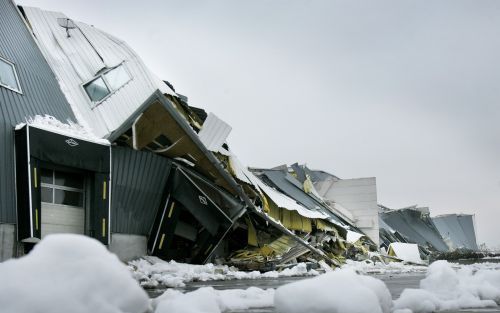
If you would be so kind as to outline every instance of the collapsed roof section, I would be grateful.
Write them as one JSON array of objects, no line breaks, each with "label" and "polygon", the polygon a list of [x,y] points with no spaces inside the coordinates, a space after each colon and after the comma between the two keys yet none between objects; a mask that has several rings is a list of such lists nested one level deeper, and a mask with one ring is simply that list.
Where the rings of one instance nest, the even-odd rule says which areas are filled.
[{"label": "collapsed roof section", "polygon": [[408,239],[406,238],[396,230],[391,227],[379,216],[379,237],[380,247],[384,247],[387,251],[391,243],[398,242],[407,243]]},{"label": "collapsed roof section", "polygon": [[46,11],[37,8],[27,7],[21,7],[26,19],[45,58],[54,72],[63,91],[79,123],[101,138],[105,138],[123,124],[129,117],[142,104],[158,89],[163,94],[176,96],[175,92],[164,82],[156,77],[145,65],[137,54],[123,41],[90,25],[72,20],[62,13]]},{"label": "collapsed roof section", "polygon": [[264,207],[270,216],[293,229],[300,230],[300,225],[296,225],[288,221],[288,214],[283,214],[289,211],[298,216],[306,219],[302,221],[302,231],[307,230],[311,231],[310,219],[314,220],[317,229],[338,229],[343,233],[345,238],[348,232],[363,233],[351,223],[349,220],[332,211],[316,191],[312,183],[309,175],[298,164],[294,164],[290,167],[285,165],[270,169],[250,169],[251,174],[255,175],[254,183],[264,194],[265,201]]},{"label": "collapsed roof section", "polygon": [[445,252],[450,250],[430,217],[428,212],[428,208],[419,208],[414,206],[412,207],[392,211],[387,210],[379,214],[381,218],[391,229],[395,230],[406,238],[409,243],[416,243],[423,247],[433,251]]},{"label": "collapsed roof section", "polygon": [[219,186],[234,195],[238,195],[239,189],[229,173],[225,171],[213,153],[208,150],[197,135],[176,108],[173,102],[169,100],[158,90],[138,109],[114,132],[109,137],[110,141],[132,147],[137,150],[148,150],[160,155],[176,160],[194,168],[198,172],[202,174]]},{"label": "collapsed roof section", "polygon": [[459,249],[478,250],[475,227],[474,215],[462,214],[449,214],[433,217],[432,220],[443,238],[452,250]]}]

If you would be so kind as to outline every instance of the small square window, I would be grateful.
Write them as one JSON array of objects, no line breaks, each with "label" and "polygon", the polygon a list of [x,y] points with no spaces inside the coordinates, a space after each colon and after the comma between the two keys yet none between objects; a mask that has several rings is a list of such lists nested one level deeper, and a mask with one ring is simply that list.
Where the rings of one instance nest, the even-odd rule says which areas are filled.
[{"label": "small square window", "polygon": [[17,77],[17,75],[15,67],[12,63],[0,58],[0,85],[16,91],[21,92]]},{"label": "small square window", "polygon": [[118,89],[121,87],[130,80],[130,77],[127,72],[122,65],[113,69],[105,74],[104,75],[109,87],[113,90],[113,91]]},{"label": "small square window", "polygon": [[93,102],[97,102],[101,100],[107,96],[110,92],[104,81],[101,76],[98,78],[84,85],[84,88],[90,98]]}]

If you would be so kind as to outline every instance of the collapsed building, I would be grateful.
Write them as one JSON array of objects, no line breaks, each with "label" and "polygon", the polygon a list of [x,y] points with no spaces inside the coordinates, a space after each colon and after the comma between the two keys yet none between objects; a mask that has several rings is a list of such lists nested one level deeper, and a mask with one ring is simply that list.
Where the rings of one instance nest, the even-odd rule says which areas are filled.
[{"label": "collapsed building", "polygon": [[429,209],[426,207],[411,206],[411,207],[388,211],[381,213],[381,219],[389,226],[405,237],[407,242],[416,243],[420,246],[430,251],[438,251],[443,252],[448,250],[448,247],[431,219]]},{"label": "collapsed building", "polygon": [[231,152],[226,140],[231,128],[213,114],[189,105],[187,97],[177,93],[171,84],[156,77],[129,46],[119,39],[92,26],[72,20],[63,14],[30,7],[17,7],[11,0],[1,0],[2,32],[13,38],[1,42],[2,80],[0,90],[4,95],[2,102],[2,168],[4,175],[0,190],[1,260],[25,254],[45,236],[54,233],[73,233],[87,235],[100,241],[124,261],[147,254],[184,262],[201,263],[220,257],[261,268],[270,263],[285,263],[298,257],[322,259],[331,264],[339,264],[350,249],[363,253],[378,248],[352,222],[341,217],[319,198],[311,194],[312,187],[301,181],[294,181],[300,188],[292,192],[291,187],[272,183],[247,170]]},{"label": "collapsed building", "polygon": [[451,222],[441,223],[444,240],[426,215],[414,208],[397,212],[378,213],[376,178],[340,179],[334,175],[297,164],[267,169],[245,167],[233,154],[226,139],[232,128],[214,114],[190,105],[187,97],[175,91],[173,85],[156,77],[125,42],[92,26],[71,19],[63,14],[30,7],[18,7],[10,0],[0,0],[0,28],[5,40],[0,40],[0,137],[0,169],[4,175],[0,176],[0,261],[26,253],[45,236],[54,233],[74,233],[94,237],[125,261],[148,254],[171,260],[193,263],[202,263],[218,259],[248,269],[267,269],[297,261],[323,260],[330,265],[340,265],[346,258],[361,259],[370,257],[370,252],[397,242],[419,244],[420,249],[447,249],[450,241],[457,247],[466,243]]},{"label": "collapsed building", "polygon": [[417,244],[422,258],[426,259],[433,254],[436,255],[460,249],[474,251],[478,250],[477,246],[474,221],[474,215],[454,214],[442,215],[430,218],[430,208],[424,207],[412,206],[396,210],[392,210],[379,204],[380,212],[380,237],[381,245],[386,251],[395,253],[395,249],[391,249],[393,243],[400,243],[400,247],[411,244]]},{"label": "collapsed building", "polygon": [[[247,207],[238,195],[240,188],[196,134],[200,131],[200,119],[168,84],[154,76],[135,53],[122,41],[91,26],[73,21],[62,14],[28,7],[17,7],[10,0],[2,0],[2,33],[8,36],[0,48],[2,66],[2,138],[2,170],[0,219],[2,242],[2,259],[24,254],[45,235],[62,232],[82,234],[96,238],[125,260],[150,252],[192,262],[205,262],[224,236]],[[175,228],[166,221],[176,221]]]}]

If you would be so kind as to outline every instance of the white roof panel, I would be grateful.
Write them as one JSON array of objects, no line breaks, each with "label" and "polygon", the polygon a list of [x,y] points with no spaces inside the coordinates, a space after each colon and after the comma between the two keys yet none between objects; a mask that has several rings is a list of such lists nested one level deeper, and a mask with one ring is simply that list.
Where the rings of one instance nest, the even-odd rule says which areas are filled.
[{"label": "white roof panel", "polygon": [[[120,126],[158,89],[164,93],[176,95],[166,84],[155,76],[145,65],[136,53],[124,42],[94,27],[84,23],[76,22],[77,28],[69,30],[70,35],[68,39],[65,29],[59,25],[57,18],[69,18],[61,13],[41,10],[37,8],[23,7],[36,39],[37,43],[55,74],[63,92],[71,105],[79,124],[83,125],[99,137],[104,138]],[[100,102],[91,102],[82,85],[95,78],[99,71],[112,68],[122,64],[131,78],[127,83],[113,92]]]},{"label": "white roof panel", "polygon": [[206,146],[208,150],[212,151],[217,152],[222,149],[222,146],[226,140],[230,133],[232,129],[230,125],[229,125],[212,113],[209,113],[206,120],[205,120],[201,129],[198,135],[202,143]]}]

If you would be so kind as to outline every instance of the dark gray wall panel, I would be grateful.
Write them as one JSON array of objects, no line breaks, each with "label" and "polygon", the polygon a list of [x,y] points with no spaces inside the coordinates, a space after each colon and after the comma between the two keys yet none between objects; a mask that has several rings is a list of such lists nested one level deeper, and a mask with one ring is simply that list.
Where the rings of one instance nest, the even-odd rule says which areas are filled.
[{"label": "dark gray wall panel", "polygon": [[11,0],[0,0],[0,56],[15,64],[21,88],[22,94],[0,87],[0,213],[0,223],[16,223],[14,167],[14,143],[13,128],[16,124],[25,121],[27,117],[46,114],[52,115],[62,121],[71,120],[76,121],[72,111],[64,96],[54,75],[38,48],[26,25]]},{"label": "dark gray wall panel", "polygon": [[136,151],[129,148],[119,147],[112,147],[112,193],[111,228],[112,232],[124,233],[142,235],[148,235],[165,190],[167,180],[171,166],[171,162],[167,158],[159,156],[149,152]]}]

